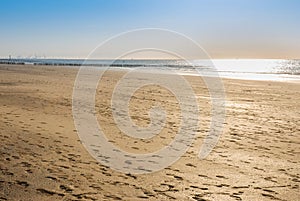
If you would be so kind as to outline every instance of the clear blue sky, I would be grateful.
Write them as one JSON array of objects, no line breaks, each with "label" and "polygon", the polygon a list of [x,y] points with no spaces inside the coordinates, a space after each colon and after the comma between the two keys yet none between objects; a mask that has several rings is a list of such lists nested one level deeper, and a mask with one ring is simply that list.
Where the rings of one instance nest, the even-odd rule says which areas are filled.
[{"label": "clear blue sky", "polygon": [[105,0],[25,0],[0,0],[0,57],[6,57],[10,54],[14,56],[30,56],[35,55],[53,57],[84,58],[101,42],[110,37],[121,32],[139,28],[159,28],[170,29],[184,34],[197,41],[213,58],[300,58],[300,0],[294,0]]}]

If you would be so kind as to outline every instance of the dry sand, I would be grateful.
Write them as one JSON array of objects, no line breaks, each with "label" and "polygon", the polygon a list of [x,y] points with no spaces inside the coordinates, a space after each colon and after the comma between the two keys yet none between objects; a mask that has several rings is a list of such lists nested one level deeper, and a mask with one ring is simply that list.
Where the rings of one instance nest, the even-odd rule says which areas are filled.
[{"label": "dry sand", "polygon": [[[296,83],[270,82],[264,81],[224,80],[226,95],[226,120],[223,135],[211,154],[205,160],[199,160],[197,156],[204,137],[209,128],[210,104],[208,91],[202,81],[197,77],[187,76],[197,95],[201,112],[201,124],[197,133],[197,139],[189,150],[175,163],[162,171],[143,175],[134,175],[117,172],[102,165],[89,155],[80,142],[74,124],[72,114],[72,95],[74,83],[78,69],[57,67],[0,65],[0,142],[0,200],[176,200],[299,200],[300,166],[300,85]],[[170,92],[156,86],[141,88],[131,102],[131,116],[137,125],[146,126],[149,121],[147,114],[149,107],[158,102],[168,111],[166,128],[159,135],[150,140],[136,140],[122,134],[114,124],[110,107],[110,97],[114,85],[125,71],[108,71],[99,84],[96,109],[99,122],[108,138],[121,148],[130,152],[143,153],[156,150],[169,142],[177,131],[180,114],[177,101]]]}]

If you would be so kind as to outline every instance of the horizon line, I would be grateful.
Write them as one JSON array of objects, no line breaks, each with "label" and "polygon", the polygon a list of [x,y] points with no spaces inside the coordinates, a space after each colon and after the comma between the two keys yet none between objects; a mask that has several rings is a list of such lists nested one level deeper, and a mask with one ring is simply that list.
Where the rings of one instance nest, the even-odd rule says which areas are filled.
[{"label": "horizon line", "polygon": [[120,59],[112,58],[93,58],[75,57],[77,58],[71,57],[47,57],[43,58],[39,57],[37,58],[19,57],[0,57],[1,60],[8,60],[12,59],[16,60],[27,59],[56,59],[75,60],[300,60],[300,58],[246,58],[248,57],[242,58],[229,58],[231,57],[225,58],[205,58],[207,59],[201,58],[184,59],[168,58],[124,58]]}]

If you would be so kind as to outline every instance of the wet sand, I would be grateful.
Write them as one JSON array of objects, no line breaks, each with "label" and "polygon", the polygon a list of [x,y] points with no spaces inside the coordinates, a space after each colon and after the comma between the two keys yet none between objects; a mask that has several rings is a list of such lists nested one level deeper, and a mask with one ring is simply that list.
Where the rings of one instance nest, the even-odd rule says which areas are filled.
[{"label": "wet sand", "polygon": [[[209,129],[211,104],[206,86],[198,77],[186,76],[196,93],[200,109],[201,122],[197,134],[197,139],[183,156],[171,166],[158,172],[141,175],[127,174],[115,171],[101,164],[91,157],[79,140],[72,116],[72,92],[78,68],[11,65],[0,65],[0,171],[0,200],[176,200],[299,200],[300,194],[300,84],[279,82],[224,79],[226,98],[226,116],[224,131],[217,145],[209,156],[203,160],[199,160],[197,156],[206,133]],[[113,87],[125,71],[108,71],[99,84],[96,106],[98,120],[110,141],[126,151],[136,153],[144,153],[155,151],[171,141],[178,129],[180,118],[180,111],[175,99],[171,93],[157,86],[145,87],[137,92],[130,105],[132,119],[137,125],[145,126],[150,122],[147,112],[152,104],[159,102],[168,112],[166,127],[158,136],[150,140],[136,140],[122,134],[114,123],[110,106],[110,100]]]}]

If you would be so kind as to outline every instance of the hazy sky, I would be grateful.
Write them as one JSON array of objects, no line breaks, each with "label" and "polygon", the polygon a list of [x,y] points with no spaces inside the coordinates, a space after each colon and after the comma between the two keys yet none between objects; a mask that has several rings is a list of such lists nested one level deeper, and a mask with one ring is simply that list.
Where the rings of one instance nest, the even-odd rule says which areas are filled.
[{"label": "hazy sky", "polygon": [[294,0],[105,0],[39,0],[0,0],[0,57],[8,57],[8,55],[26,57],[35,55],[39,56],[77,58],[84,58],[101,42],[119,33],[133,29],[142,28],[160,28],[169,29],[186,35],[198,42],[213,58],[300,58],[300,0]]}]

